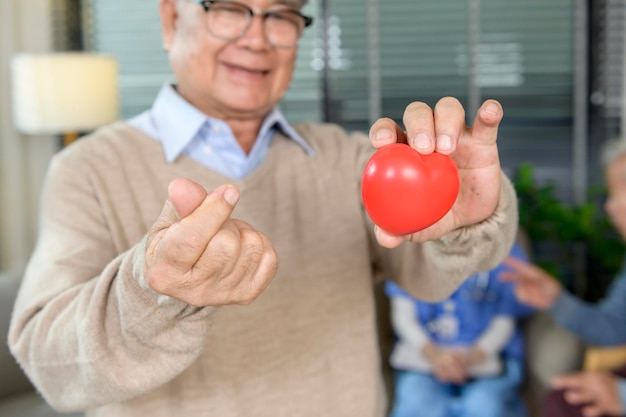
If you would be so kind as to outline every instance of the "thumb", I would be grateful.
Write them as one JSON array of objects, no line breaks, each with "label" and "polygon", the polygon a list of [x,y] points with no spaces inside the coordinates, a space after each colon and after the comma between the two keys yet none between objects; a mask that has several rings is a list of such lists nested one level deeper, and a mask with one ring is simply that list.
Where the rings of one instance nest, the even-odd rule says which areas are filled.
[{"label": "thumb", "polygon": [[480,143],[487,144],[492,144],[496,143],[499,124],[503,117],[503,109],[499,102],[495,100],[486,100],[478,111],[472,127],[472,136],[477,139]]},{"label": "thumb", "polygon": [[207,195],[207,191],[203,187],[191,180],[186,178],[177,178],[171,182],[168,188],[169,199],[177,213],[179,218],[185,217],[195,210],[203,201]]},{"label": "thumb", "polygon": [[186,178],[177,178],[170,183],[168,189],[169,198],[165,203],[161,212],[158,218],[151,228],[151,233],[167,228],[193,212],[203,201],[207,194],[206,190],[198,184]]}]

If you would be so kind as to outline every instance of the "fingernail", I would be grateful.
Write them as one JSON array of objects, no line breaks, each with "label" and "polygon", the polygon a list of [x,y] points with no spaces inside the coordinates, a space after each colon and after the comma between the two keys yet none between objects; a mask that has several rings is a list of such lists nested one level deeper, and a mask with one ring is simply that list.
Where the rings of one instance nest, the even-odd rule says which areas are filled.
[{"label": "fingernail", "polygon": [[453,145],[451,136],[445,135],[440,135],[437,139],[437,148],[440,150],[451,150]]},{"label": "fingernail", "polygon": [[422,149],[427,149],[432,147],[432,141],[428,135],[423,133],[419,133],[414,139],[413,144],[415,148]]},{"label": "fingernail", "polygon": [[385,128],[378,130],[374,138],[376,142],[383,141],[387,141],[392,139],[393,135],[391,131],[388,129]]},{"label": "fingernail", "polygon": [[224,193],[224,199],[230,204],[234,206],[238,201],[239,197],[239,193],[237,188],[232,186],[226,189]]},{"label": "fingernail", "polygon": [[490,103],[485,107],[484,111],[487,113],[495,115],[498,114],[499,110],[499,108],[496,104],[492,103]]}]

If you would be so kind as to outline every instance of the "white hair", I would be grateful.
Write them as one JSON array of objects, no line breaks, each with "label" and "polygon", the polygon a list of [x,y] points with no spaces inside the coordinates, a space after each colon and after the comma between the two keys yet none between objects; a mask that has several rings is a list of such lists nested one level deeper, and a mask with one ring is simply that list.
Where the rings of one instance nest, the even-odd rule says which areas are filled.
[{"label": "white hair", "polygon": [[603,166],[607,167],[620,157],[626,155],[626,138],[618,137],[606,141],[603,146],[601,156],[601,161]]}]

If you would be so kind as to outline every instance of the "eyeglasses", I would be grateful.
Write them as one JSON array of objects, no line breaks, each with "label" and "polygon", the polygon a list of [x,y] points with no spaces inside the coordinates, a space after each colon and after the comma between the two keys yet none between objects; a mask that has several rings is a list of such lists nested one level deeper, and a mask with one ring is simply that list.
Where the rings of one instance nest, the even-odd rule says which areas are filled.
[{"label": "eyeglasses", "polygon": [[279,48],[291,48],[295,47],[304,29],[312,24],[313,18],[301,14],[297,9],[279,8],[267,10],[254,10],[244,4],[232,1],[199,1],[198,3],[203,7],[206,13],[206,19],[207,29],[212,36],[225,41],[234,41],[243,35],[250,25],[253,16],[257,15],[262,17],[263,21],[264,34],[268,42],[272,45]]}]

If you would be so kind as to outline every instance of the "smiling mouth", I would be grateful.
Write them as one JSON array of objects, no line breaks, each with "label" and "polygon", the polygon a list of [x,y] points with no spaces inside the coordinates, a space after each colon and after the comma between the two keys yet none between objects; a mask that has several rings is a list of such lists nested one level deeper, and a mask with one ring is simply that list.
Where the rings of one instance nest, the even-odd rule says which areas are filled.
[{"label": "smiling mouth", "polygon": [[236,65],[228,64],[223,64],[230,72],[256,77],[262,77],[267,75],[270,71],[268,70],[256,69],[241,67]]}]

